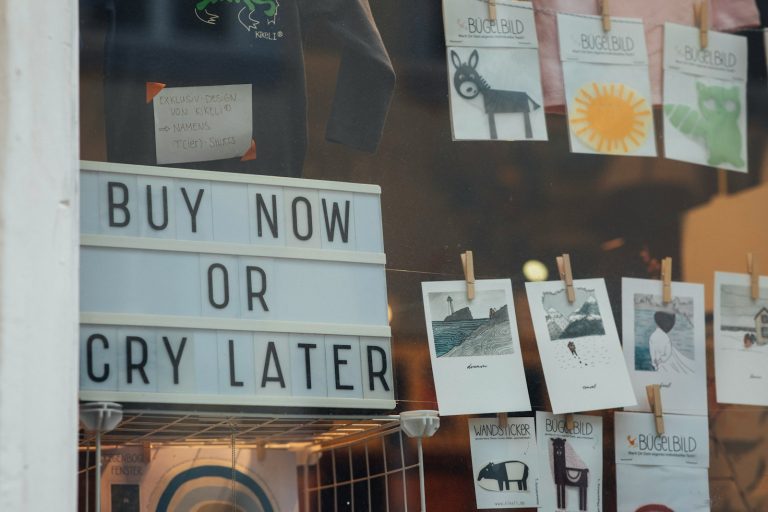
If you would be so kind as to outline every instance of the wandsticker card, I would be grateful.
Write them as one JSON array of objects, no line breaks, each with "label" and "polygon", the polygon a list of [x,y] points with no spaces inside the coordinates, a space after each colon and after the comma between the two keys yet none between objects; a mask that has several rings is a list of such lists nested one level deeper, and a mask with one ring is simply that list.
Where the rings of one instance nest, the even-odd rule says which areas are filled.
[{"label": "wandsticker card", "polygon": [[538,455],[534,419],[530,418],[508,418],[506,425],[500,425],[497,418],[469,418],[469,433],[477,509],[518,508],[538,507]]},{"label": "wandsticker card", "polygon": [[603,279],[574,280],[575,301],[571,303],[567,299],[565,284],[561,281],[537,282],[526,282],[526,290],[539,352],[552,408],[556,414],[603,409],[636,405],[636,401],[622,352],[609,300]]},{"label": "wandsticker card", "polygon": [[668,23],[664,27],[664,135],[665,157],[673,159],[741,172],[747,172],[747,116],[746,93],[747,67],[747,38],[740,36],[710,31],[707,48],[701,49],[698,28]]},{"label": "wandsticker card", "polygon": [[656,156],[656,151],[648,61],[643,20],[637,19],[611,17],[611,29],[608,33],[603,30],[601,17],[557,13],[560,52],[562,61],[571,151],[575,153],[591,153],[636,156]]},{"label": "wandsticker card", "polygon": [[521,353],[510,281],[504,279],[475,281],[475,299],[467,299],[466,281],[422,282],[423,301],[433,374],[440,415],[449,415],[525,411],[531,410]]},{"label": "wandsticker card", "polygon": [[490,19],[487,3],[478,1],[444,0],[444,14],[453,140],[547,140],[547,135],[538,52],[538,42],[532,5],[528,2],[512,2],[496,5],[496,19]]},{"label": "wandsticker card", "polygon": [[758,283],[758,299],[751,299],[750,275],[744,274],[715,272],[714,312],[714,348],[716,393],[718,402],[749,405],[768,406],[768,277],[760,275]]},{"label": "wandsticker card", "polygon": [[708,418],[704,416],[664,415],[664,434],[657,434],[653,414],[616,412],[615,417],[615,444],[618,512],[650,511],[659,512],[679,511],[704,512],[710,510],[708,478],[709,456],[709,441]]},{"label": "wandsticker card", "polygon": [[565,417],[539,411],[536,415],[536,427],[539,456],[540,504],[541,510],[564,512],[602,512],[603,433],[602,428],[602,418],[596,416],[574,415],[574,424],[571,430],[567,430]]},{"label": "wandsticker card", "polygon": [[622,305],[623,349],[638,405],[625,408],[634,411],[650,411],[646,390],[647,385],[660,384],[664,412],[679,414],[707,415],[706,352],[706,344],[704,302],[704,284],[671,282],[672,300],[665,304],[662,300],[662,282],[657,280],[622,278]]}]

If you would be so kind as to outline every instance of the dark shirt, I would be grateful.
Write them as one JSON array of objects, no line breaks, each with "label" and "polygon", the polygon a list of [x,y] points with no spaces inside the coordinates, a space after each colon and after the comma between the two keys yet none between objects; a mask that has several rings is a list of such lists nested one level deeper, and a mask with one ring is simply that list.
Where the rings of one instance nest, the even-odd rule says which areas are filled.
[{"label": "dark shirt", "polygon": [[108,161],[115,162],[156,165],[153,104],[146,102],[146,82],[158,82],[170,87],[252,84],[253,134],[257,150],[257,159],[243,162],[240,158],[172,165],[180,167],[300,177],[307,145],[305,74],[302,48],[303,32],[311,23],[322,23],[341,40],[343,47],[333,103],[326,131],[326,139],[369,152],[376,151],[394,86],[394,71],[365,0],[81,0],[81,8],[106,8],[109,20],[105,51],[105,110]]}]

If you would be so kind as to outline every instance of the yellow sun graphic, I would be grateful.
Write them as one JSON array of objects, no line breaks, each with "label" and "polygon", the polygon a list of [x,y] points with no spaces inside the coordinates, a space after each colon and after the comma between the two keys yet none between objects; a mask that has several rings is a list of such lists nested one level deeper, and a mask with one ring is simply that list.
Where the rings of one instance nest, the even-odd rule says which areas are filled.
[{"label": "yellow sun graphic", "polygon": [[652,114],[647,101],[641,94],[629,87],[619,83],[600,84],[593,82],[581,87],[576,94],[569,122],[574,135],[596,152],[602,153],[621,154],[631,153],[641,146],[648,136],[652,119]]}]

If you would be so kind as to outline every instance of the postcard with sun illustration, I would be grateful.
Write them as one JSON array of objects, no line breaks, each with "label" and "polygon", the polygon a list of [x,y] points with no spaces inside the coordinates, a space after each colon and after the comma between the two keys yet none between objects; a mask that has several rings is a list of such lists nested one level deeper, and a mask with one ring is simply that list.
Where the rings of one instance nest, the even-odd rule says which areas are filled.
[{"label": "postcard with sun illustration", "polygon": [[608,33],[603,30],[601,16],[572,15],[559,13],[557,16],[561,57],[563,62],[563,70],[571,150],[575,153],[589,153],[634,156],[656,156],[652,101],[644,27],[641,19],[611,17],[611,29]]},{"label": "postcard with sun illustration", "polygon": [[676,414],[707,415],[706,354],[706,345],[704,306],[704,284],[671,282],[671,300],[665,304],[662,299],[662,282],[657,280],[622,278],[622,302],[623,350],[639,405],[626,409],[636,411],[650,411],[646,390],[647,385],[660,384],[664,411]]},{"label": "postcard with sun illustration", "polygon": [[524,411],[531,411],[520,346],[510,281],[502,279],[476,281],[474,299],[468,299],[466,281],[423,282],[422,287],[425,316],[432,368],[440,415],[448,415]]},{"label": "postcard with sun illustration", "polygon": [[622,351],[609,300],[603,279],[574,280],[575,301],[568,302],[565,286],[562,281],[526,282],[526,290],[538,347],[553,412],[557,414],[604,409],[636,405],[636,401]]}]

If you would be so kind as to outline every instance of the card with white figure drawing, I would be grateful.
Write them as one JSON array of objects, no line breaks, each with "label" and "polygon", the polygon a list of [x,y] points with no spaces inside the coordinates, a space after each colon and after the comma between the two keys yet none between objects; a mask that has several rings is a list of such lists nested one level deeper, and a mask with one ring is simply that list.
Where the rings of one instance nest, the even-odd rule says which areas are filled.
[{"label": "card with white figure drawing", "polygon": [[547,133],[537,48],[491,48],[447,47],[447,60],[453,140],[547,140]]},{"label": "card with white figure drawing", "polygon": [[752,300],[750,275],[716,272],[715,277],[714,312],[714,349],[717,402],[726,403],[768,406],[768,276],[760,276],[758,283],[758,298]]},{"label": "card with white figure drawing", "polygon": [[746,93],[748,44],[746,37],[709,31],[707,48],[700,48],[699,28],[668,23],[664,27],[664,145],[667,158],[747,173],[747,97]]},{"label": "card with white figure drawing", "polygon": [[562,281],[537,282],[526,282],[526,290],[538,347],[553,411],[557,414],[581,411],[588,411],[635,405],[636,401],[622,352],[609,300],[603,279],[574,280],[575,302],[568,302],[565,286]]},{"label": "card with white figure drawing", "polygon": [[709,465],[709,433],[708,418],[704,416],[664,415],[664,434],[657,434],[654,415],[643,413],[628,413],[616,412],[614,423],[617,485],[617,502],[619,512],[654,511],[709,511],[708,469]]},{"label": "card with white figure drawing", "polygon": [[422,282],[423,301],[433,374],[440,414],[447,415],[524,411],[531,410],[521,353],[510,280],[476,280],[474,299],[467,299],[466,281]]},{"label": "card with white figure drawing", "polygon": [[530,2],[507,0],[499,4],[495,0],[481,1],[453,0],[443,0],[443,8],[445,39],[447,46],[526,48],[538,48],[538,43],[533,6]]},{"label": "card with white figure drawing", "polygon": [[508,418],[506,424],[502,424],[495,418],[469,418],[469,434],[477,509],[516,508],[538,507],[538,463],[537,442],[533,418]]},{"label": "card with white figure drawing", "polygon": [[625,409],[635,411],[650,411],[646,390],[646,385],[659,384],[662,394],[664,412],[679,414],[707,415],[706,344],[704,302],[704,284],[671,282],[671,301],[665,304],[662,299],[662,281],[624,278],[622,282],[622,305],[623,349],[638,405]]},{"label": "card with white figure drawing", "polygon": [[560,53],[562,61],[571,150],[575,153],[590,153],[632,156],[656,156],[656,150],[652,109],[652,101],[644,27],[641,19],[611,17],[611,29],[608,33],[603,30],[601,17],[557,13]]},{"label": "card with white figure drawing", "polygon": [[603,435],[602,428],[602,418],[597,416],[574,415],[573,428],[567,430],[565,416],[538,411],[536,415],[536,426],[539,454],[540,510],[566,512],[600,512],[602,508]]}]

